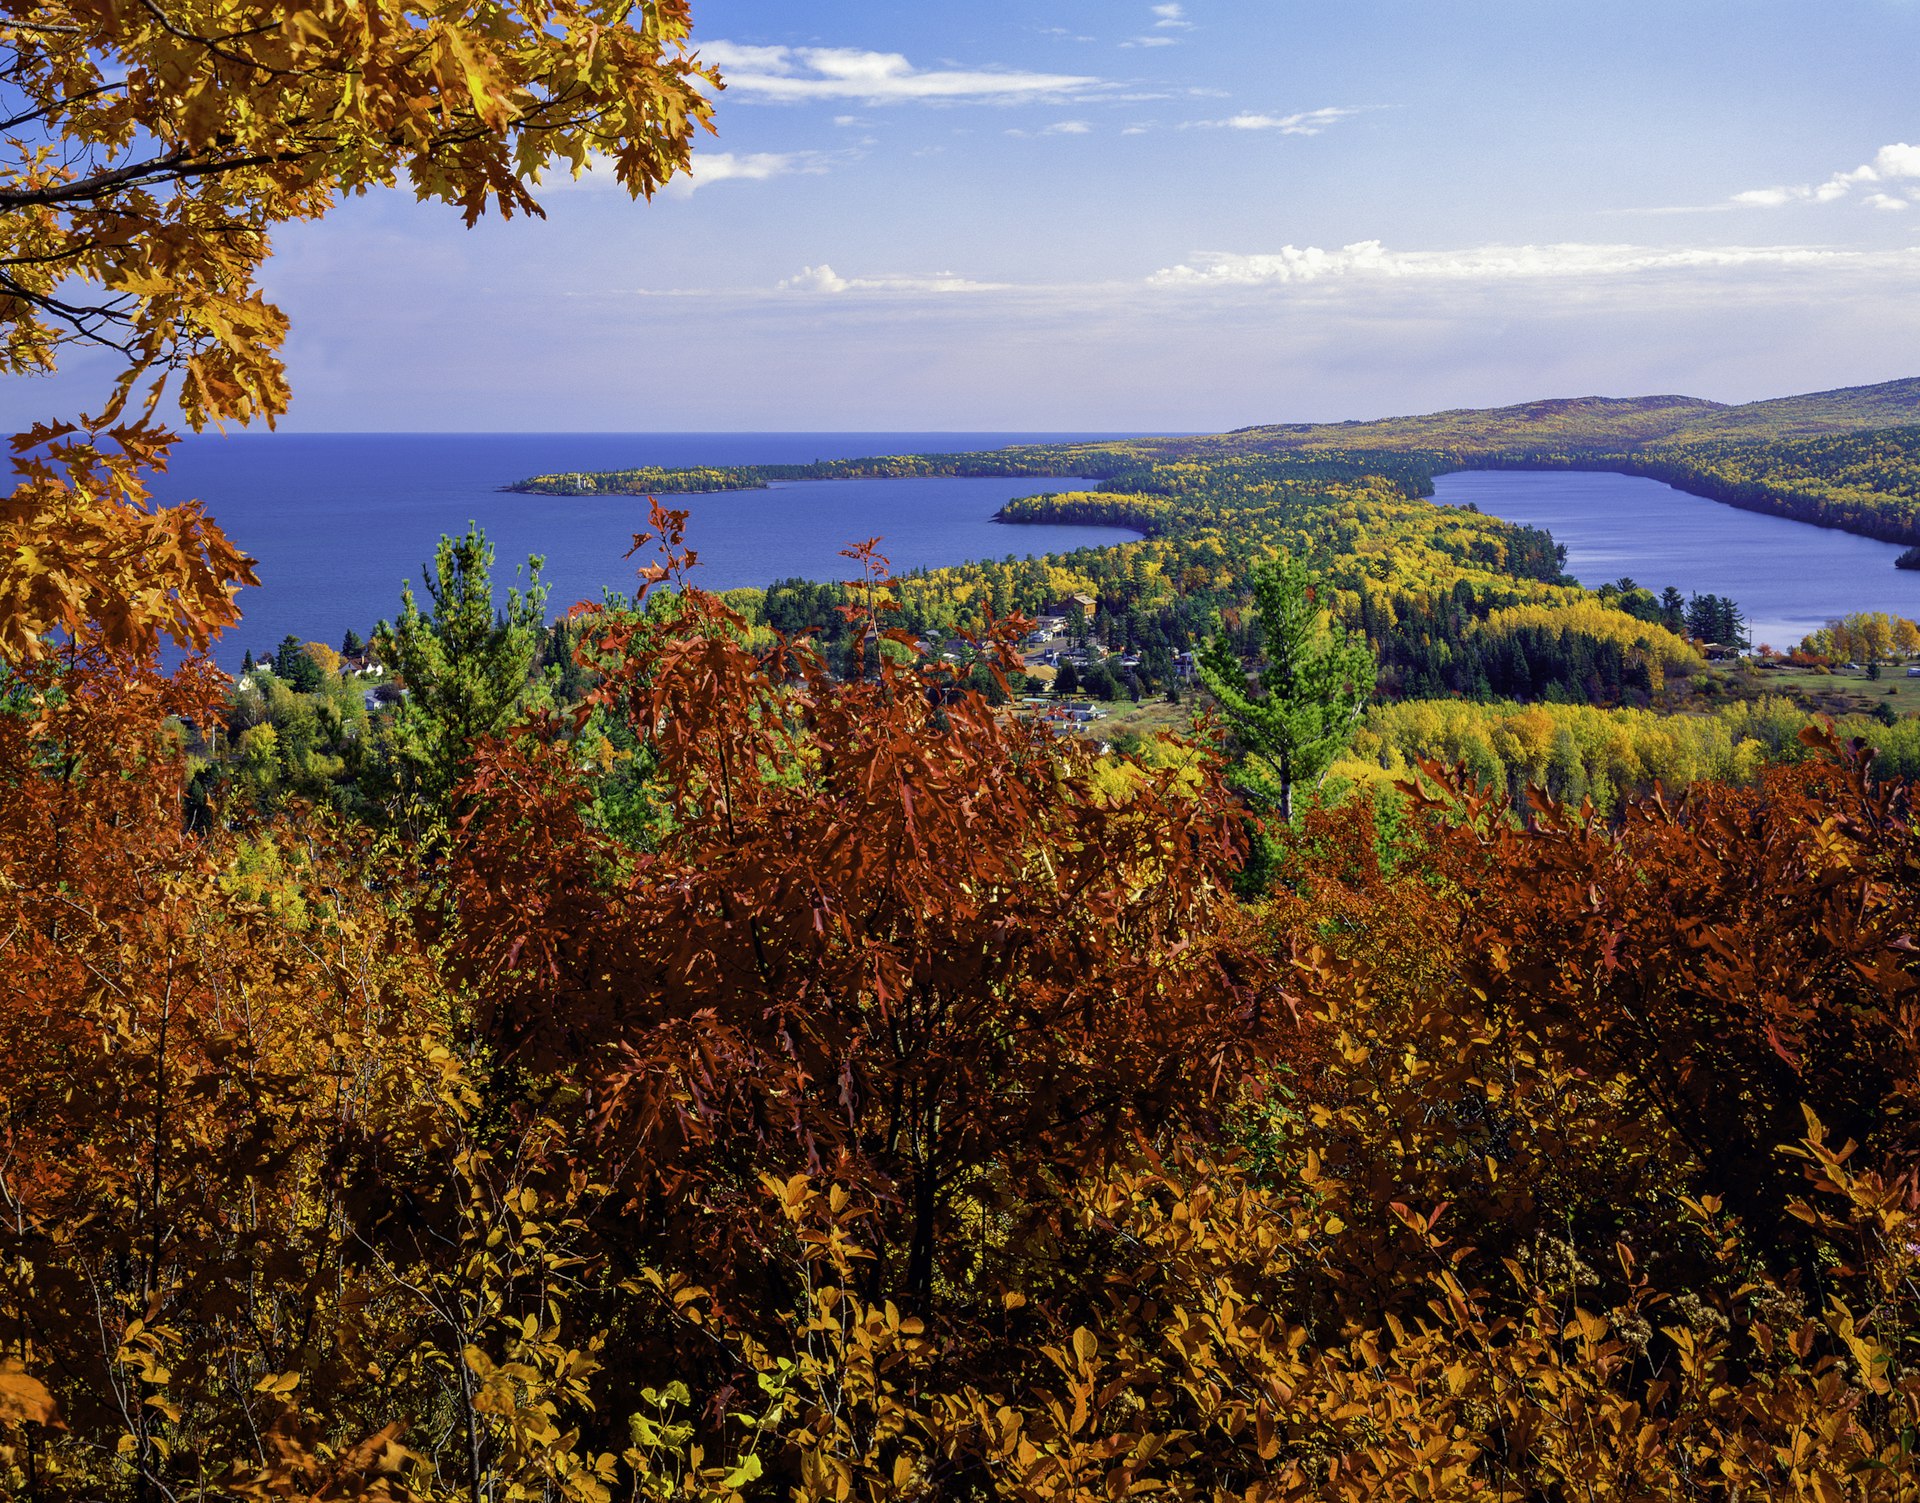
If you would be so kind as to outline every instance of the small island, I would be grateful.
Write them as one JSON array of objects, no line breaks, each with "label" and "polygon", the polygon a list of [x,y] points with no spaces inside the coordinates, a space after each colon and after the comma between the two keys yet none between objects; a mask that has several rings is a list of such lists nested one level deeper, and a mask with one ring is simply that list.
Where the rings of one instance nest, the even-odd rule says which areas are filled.
[{"label": "small island", "polygon": [[1907,547],[1894,561],[1894,566],[1898,569],[1912,571],[1920,571],[1920,545]]}]

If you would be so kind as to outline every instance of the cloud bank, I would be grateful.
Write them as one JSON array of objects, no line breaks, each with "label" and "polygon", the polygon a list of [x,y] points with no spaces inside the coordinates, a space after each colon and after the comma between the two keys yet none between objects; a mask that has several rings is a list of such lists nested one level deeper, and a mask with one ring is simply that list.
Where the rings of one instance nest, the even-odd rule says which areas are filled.
[{"label": "cloud bank", "polygon": [[806,267],[797,274],[780,282],[777,287],[784,292],[836,295],[852,292],[878,292],[936,294],[972,293],[1010,290],[1010,284],[975,281],[944,272],[930,276],[885,276],[861,278],[843,278],[827,263]]},{"label": "cloud bank", "polygon": [[1786,267],[1847,267],[1893,261],[1920,266],[1920,252],[1873,253],[1801,246],[1674,248],[1572,243],[1489,247],[1444,251],[1392,251],[1376,239],[1333,249],[1287,246],[1270,253],[1209,252],[1194,256],[1193,263],[1160,269],[1147,279],[1157,287],[1250,287],[1310,283],[1329,279],[1499,281],[1608,277],[1672,271]]}]

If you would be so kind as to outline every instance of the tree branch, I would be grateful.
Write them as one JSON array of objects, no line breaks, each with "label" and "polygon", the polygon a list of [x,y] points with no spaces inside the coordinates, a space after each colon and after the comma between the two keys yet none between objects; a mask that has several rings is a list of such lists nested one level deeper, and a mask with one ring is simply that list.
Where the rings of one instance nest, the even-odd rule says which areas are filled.
[{"label": "tree branch", "polygon": [[318,149],[280,153],[263,153],[217,161],[189,161],[185,148],[177,148],[172,154],[99,174],[79,182],[40,189],[20,191],[0,190],[0,213],[23,207],[52,206],[96,200],[120,191],[167,182],[183,182],[260,166],[287,165],[320,154]]}]

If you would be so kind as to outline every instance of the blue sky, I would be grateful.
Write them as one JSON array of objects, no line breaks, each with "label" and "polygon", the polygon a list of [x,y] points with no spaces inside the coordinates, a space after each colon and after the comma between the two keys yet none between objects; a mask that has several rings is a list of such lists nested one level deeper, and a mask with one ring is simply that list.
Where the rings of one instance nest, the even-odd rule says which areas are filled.
[{"label": "blue sky", "polygon": [[[691,182],[638,206],[593,179],[551,185],[548,220],[462,229],[451,213],[395,193],[347,203],[321,224],[282,230],[267,288],[294,318],[292,427],[305,430],[1218,429],[1254,422],[1366,416],[1559,395],[1679,392],[1735,400],[1920,374],[1920,0],[975,0],[945,6],[840,0],[694,0],[699,39],[732,80]],[[73,382],[10,393],[19,417],[46,410]]]}]

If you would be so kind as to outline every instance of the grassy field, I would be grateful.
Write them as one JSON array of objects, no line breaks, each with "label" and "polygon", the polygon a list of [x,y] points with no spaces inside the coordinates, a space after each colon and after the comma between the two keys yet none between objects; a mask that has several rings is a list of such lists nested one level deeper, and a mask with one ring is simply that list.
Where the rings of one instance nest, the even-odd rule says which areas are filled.
[{"label": "grassy field", "polygon": [[1814,708],[1834,713],[1871,710],[1877,704],[1885,702],[1901,715],[1920,711],[1920,678],[1907,678],[1904,663],[1883,667],[1881,679],[1875,681],[1862,673],[1839,670],[1826,674],[1788,669],[1750,669],[1740,674],[1740,681],[1766,693],[1786,694]]},{"label": "grassy field", "polygon": [[[1169,704],[1157,693],[1136,704],[1127,700],[1100,701],[1081,696],[1071,696],[1060,704],[1072,707],[1091,707],[1105,712],[1105,718],[1072,726],[1073,733],[1093,742],[1109,742],[1126,735],[1148,738],[1163,731],[1186,735],[1190,730],[1195,710],[1194,691],[1184,691],[1181,705]],[[1040,707],[1021,705],[1021,713],[1043,713]],[[1049,698],[1048,707],[1055,703]]]}]

